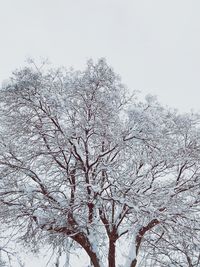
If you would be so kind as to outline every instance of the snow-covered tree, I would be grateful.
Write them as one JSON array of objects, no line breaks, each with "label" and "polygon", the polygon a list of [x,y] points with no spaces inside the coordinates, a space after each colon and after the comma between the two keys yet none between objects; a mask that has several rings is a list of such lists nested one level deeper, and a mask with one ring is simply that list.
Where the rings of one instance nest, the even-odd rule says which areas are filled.
[{"label": "snow-covered tree", "polygon": [[[42,240],[51,239],[59,244],[70,238],[76,246],[77,243],[88,255],[92,265],[96,267],[108,266],[113,267],[118,266],[124,256],[123,266],[130,267],[141,266],[145,258],[145,266],[151,266],[153,260],[157,259],[158,266],[174,266],[175,261],[181,266],[198,266],[189,265],[187,255],[194,255],[194,262],[199,262],[199,207],[200,141],[199,116],[195,114],[179,114],[161,106],[154,97],[148,95],[142,103],[135,96],[131,97],[120,79],[106,63],[104,59],[100,59],[95,65],[90,59],[87,64],[87,68],[83,71],[37,68],[29,66],[15,72],[9,82],[1,88],[0,95],[0,215],[1,221],[20,228],[26,241],[37,243]],[[186,255],[180,257],[180,253]]]},{"label": "snow-covered tree", "polygon": [[1,250],[0,251],[0,267],[6,267],[6,262],[2,259]]}]

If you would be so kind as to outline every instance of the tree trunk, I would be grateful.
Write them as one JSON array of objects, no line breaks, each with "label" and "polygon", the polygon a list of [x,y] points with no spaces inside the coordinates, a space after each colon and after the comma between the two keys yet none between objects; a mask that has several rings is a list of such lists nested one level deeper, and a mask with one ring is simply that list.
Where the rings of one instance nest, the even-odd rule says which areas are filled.
[{"label": "tree trunk", "polygon": [[130,267],[136,267],[137,263],[137,260],[135,258],[131,263]]},{"label": "tree trunk", "polygon": [[96,253],[94,253],[90,248],[88,251],[85,247],[85,250],[90,258],[90,260],[94,267],[101,267],[99,261],[98,257],[97,257]]},{"label": "tree trunk", "polygon": [[115,240],[114,242],[111,238],[109,241],[109,247],[108,262],[109,263],[108,266],[111,267],[116,267],[115,260],[116,252],[115,254],[116,250],[115,245]]},{"label": "tree trunk", "polygon": [[[149,222],[146,226],[141,227],[136,237],[136,258],[139,252],[139,251],[143,237],[147,231],[148,231],[154,227],[158,224],[159,224],[159,221],[157,219],[153,219],[153,220]],[[132,262],[131,261],[130,267],[136,267],[137,263],[137,259],[135,258]]]},{"label": "tree trunk", "polygon": [[92,263],[94,267],[101,267],[100,263],[100,259],[98,258],[96,253],[93,251],[90,243],[87,237],[82,234],[78,234],[74,236],[73,235],[73,239],[78,243],[80,243],[78,244],[82,246],[81,247],[85,250],[89,257],[91,262]]}]

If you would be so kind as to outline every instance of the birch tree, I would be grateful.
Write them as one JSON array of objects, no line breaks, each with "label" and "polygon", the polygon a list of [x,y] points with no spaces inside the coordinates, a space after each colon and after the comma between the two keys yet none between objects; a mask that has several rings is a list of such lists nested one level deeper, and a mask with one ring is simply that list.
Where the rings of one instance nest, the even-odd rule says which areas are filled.
[{"label": "birch tree", "polygon": [[[0,95],[0,210],[1,221],[19,228],[26,241],[38,243],[43,239],[54,237],[63,240],[70,239],[85,251],[93,267],[119,267],[117,252],[123,250],[124,258],[123,266],[130,267],[140,266],[143,258],[147,259],[147,263],[156,257],[161,267],[175,260],[181,266],[191,266],[185,253],[185,259],[178,257],[183,243],[190,256],[199,251],[199,199],[200,147],[199,114],[182,114],[161,106],[154,97],[149,96],[143,101],[138,101],[135,93],[132,97],[119,78],[102,58],[96,63],[90,60],[83,71],[37,68],[31,65],[15,72],[9,82],[1,88]],[[178,255],[172,261],[170,254]]]}]

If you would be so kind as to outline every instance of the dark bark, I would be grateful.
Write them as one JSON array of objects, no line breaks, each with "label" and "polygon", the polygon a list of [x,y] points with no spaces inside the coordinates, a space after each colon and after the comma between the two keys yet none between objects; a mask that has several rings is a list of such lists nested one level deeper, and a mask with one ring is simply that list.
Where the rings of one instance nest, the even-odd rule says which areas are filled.
[{"label": "dark bark", "polygon": [[137,261],[135,258],[131,263],[130,267],[136,267]]},{"label": "dark bark", "polygon": [[108,232],[109,242],[108,260],[108,267],[116,267],[116,248],[115,244],[118,238],[119,237],[117,233],[117,230],[114,226],[113,229],[111,232]]},{"label": "dark bark", "polygon": [[76,234],[78,235],[73,236],[73,240],[74,240],[81,245],[81,247],[85,250],[89,257],[91,262],[92,263],[94,267],[101,267],[99,261],[99,260],[96,254],[92,249],[91,245],[88,239],[85,235],[81,234]]},{"label": "dark bark", "polygon": [[96,253],[93,252],[90,247],[86,247],[84,248],[90,258],[90,260],[94,267],[100,267],[99,259],[98,258],[96,254]]},{"label": "dark bark", "polygon": [[109,242],[109,246],[108,261],[108,266],[111,267],[116,267],[115,259],[116,255],[114,254],[116,254],[115,241],[114,242],[111,238]]},{"label": "dark bark", "polygon": [[[52,231],[59,233],[63,233],[69,236],[81,246],[85,251],[89,257],[93,267],[101,267],[100,264],[100,260],[97,256],[97,255],[93,250],[90,242],[86,235],[83,233],[75,233],[75,231],[74,230],[70,230],[67,228],[63,227],[59,228],[50,228],[47,230]],[[74,218],[73,220],[73,216],[70,216],[70,222],[76,229],[76,224]]]},{"label": "dark bark", "polygon": [[193,267],[193,265],[191,259],[187,254],[186,256],[188,264],[188,267]]},{"label": "dark bark", "polygon": [[137,263],[137,256],[139,252],[140,244],[141,246],[142,239],[146,232],[147,232],[154,227],[159,224],[159,221],[157,219],[153,219],[152,221],[148,223],[148,225],[142,227],[139,231],[136,237],[136,259],[134,259],[131,263],[130,267],[136,267]]}]

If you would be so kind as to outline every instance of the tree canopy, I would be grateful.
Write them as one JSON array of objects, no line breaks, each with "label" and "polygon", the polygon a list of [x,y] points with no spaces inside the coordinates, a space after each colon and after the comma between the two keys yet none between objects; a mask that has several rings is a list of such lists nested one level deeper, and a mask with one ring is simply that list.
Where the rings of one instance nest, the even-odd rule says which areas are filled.
[{"label": "tree canopy", "polygon": [[35,244],[47,240],[61,246],[68,239],[86,251],[93,267],[117,267],[121,261],[124,267],[147,266],[198,266],[200,262],[199,210],[200,160],[200,135],[198,114],[182,114],[160,105],[154,96],[147,96],[144,101],[138,101],[136,93],[131,94],[104,59],[100,59],[96,64],[90,59],[84,71],[57,69],[37,68],[31,65],[15,72],[12,78],[0,89],[0,217],[1,223],[9,224],[13,227],[21,229],[21,238]]}]

